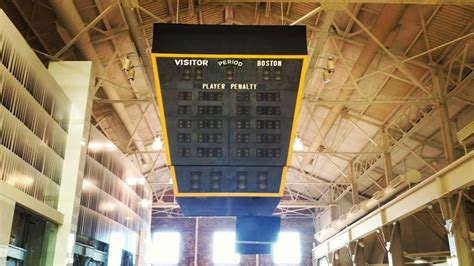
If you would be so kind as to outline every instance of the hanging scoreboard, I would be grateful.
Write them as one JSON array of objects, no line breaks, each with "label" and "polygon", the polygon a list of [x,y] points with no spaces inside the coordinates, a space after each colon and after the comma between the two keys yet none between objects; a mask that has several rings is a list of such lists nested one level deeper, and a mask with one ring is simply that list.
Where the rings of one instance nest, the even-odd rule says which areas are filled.
[{"label": "hanging scoreboard", "polygon": [[304,27],[264,26],[216,26],[155,24],[152,55],[156,89],[167,159],[173,180],[174,192],[185,215],[271,215],[283,194],[286,173],[290,160],[306,66],[306,31]]}]

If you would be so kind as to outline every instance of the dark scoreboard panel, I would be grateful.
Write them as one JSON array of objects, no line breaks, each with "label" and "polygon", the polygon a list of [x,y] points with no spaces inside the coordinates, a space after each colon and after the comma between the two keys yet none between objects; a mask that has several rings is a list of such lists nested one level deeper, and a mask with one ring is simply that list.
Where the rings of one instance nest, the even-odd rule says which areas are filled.
[{"label": "dark scoreboard panel", "polygon": [[[204,203],[200,197],[215,197],[222,198],[221,202],[230,202],[226,197],[273,197],[277,199],[282,196],[286,172],[291,156],[291,148],[295,133],[296,117],[298,113],[306,65],[306,33],[303,27],[212,26],[155,24],[152,56],[167,158],[174,181],[175,196],[196,198],[180,202]],[[239,200],[230,200],[234,203]]]},{"label": "dark scoreboard panel", "polygon": [[[204,65],[187,66],[179,65],[185,60],[190,60],[190,55],[177,60],[177,55],[171,55],[172,58],[158,57],[156,61],[160,72],[160,83],[163,99],[174,104],[164,104],[167,125],[174,130],[173,134],[168,132],[171,160],[176,165],[230,165],[234,166],[245,165],[285,165],[287,161],[289,139],[291,132],[302,63],[302,59],[228,59],[212,58],[194,59]],[[271,63],[277,66],[263,66]]]}]

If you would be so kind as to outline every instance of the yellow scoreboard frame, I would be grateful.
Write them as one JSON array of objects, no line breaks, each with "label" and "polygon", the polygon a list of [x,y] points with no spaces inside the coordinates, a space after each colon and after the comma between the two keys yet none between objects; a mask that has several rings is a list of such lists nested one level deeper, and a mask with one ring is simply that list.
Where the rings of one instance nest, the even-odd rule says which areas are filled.
[{"label": "yellow scoreboard frame", "polygon": [[[151,53],[153,71],[155,82],[157,101],[160,114],[160,122],[162,129],[162,134],[165,150],[166,160],[169,164],[170,174],[172,178],[174,195],[178,197],[283,197],[287,172],[292,158],[293,144],[296,133],[297,121],[300,111],[303,92],[304,83],[307,70],[307,65],[308,55],[269,55],[241,54],[186,54],[164,53]],[[178,184],[174,166],[172,165],[168,137],[168,133],[166,125],[166,119],[163,104],[162,94],[159,77],[159,72],[156,58],[176,58],[223,59],[299,59],[303,60],[301,69],[297,95],[289,144],[288,154],[286,164],[283,168],[282,173],[279,191],[278,193],[234,192],[179,192]]]}]

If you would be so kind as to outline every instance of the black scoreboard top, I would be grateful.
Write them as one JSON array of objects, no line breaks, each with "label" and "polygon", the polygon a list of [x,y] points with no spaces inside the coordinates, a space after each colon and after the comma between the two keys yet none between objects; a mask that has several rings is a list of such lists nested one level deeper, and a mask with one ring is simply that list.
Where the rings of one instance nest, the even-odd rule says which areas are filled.
[{"label": "black scoreboard top", "polygon": [[282,196],[287,168],[290,162],[307,61],[306,42],[306,31],[304,27],[266,26],[212,26],[155,24],[152,60],[167,159],[173,179],[173,189],[185,215],[270,215]]},{"label": "black scoreboard top", "polygon": [[307,55],[306,30],[304,26],[246,26],[204,25],[162,24],[155,24],[154,29],[154,35],[152,53],[170,53],[205,54],[238,54],[261,55]]}]

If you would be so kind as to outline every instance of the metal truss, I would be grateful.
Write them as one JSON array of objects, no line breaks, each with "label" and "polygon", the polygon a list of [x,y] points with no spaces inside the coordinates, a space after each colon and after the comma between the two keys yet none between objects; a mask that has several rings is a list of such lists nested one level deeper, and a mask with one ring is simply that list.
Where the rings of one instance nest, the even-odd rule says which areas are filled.
[{"label": "metal truss", "polygon": [[[369,144],[359,153],[355,153],[356,157],[350,159],[356,169],[355,174],[364,176],[373,182],[376,187],[383,188],[368,173],[378,171],[377,167],[384,161],[385,155],[389,154],[394,145],[406,150],[406,146],[398,144],[407,139],[414,140],[417,126],[426,117],[430,117],[436,108],[438,98],[426,88],[430,80],[429,70],[423,78],[419,80],[412,77],[404,68],[403,64],[412,63],[423,55],[429,55],[436,50],[461,44],[471,39],[473,34],[467,34],[437,47],[433,47],[427,42],[427,51],[408,58],[400,58],[390,53],[370,32],[349,10],[345,12],[366,32],[395,63],[391,65],[365,75],[358,79],[351,79],[351,83],[355,84],[359,81],[378,74],[387,76],[375,95],[370,97],[357,97],[341,102],[325,99],[319,99],[313,95],[309,95],[308,99],[312,106],[318,105],[341,104],[349,105],[353,104],[366,105],[362,112],[355,115],[362,118],[364,112],[371,104],[395,104],[399,105],[389,117],[393,119],[381,122],[386,125],[381,128],[375,137],[370,137],[357,125],[357,121],[351,121],[355,129],[361,132],[369,140]],[[378,93],[390,77],[413,85],[411,96],[400,98],[385,98],[377,97]],[[326,154],[330,157],[341,157],[337,155],[352,155],[345,151],[338,152],[337,146],[333,147],[324,144],[326,151],[309,151],[315,154],[315,161],[319,159],[321,154]],[[412,108],[416,106],[418,113],[415,118],[408,119],[409,125],[398,125],[396,120],[403,116],[407,108]],[[463,67],[472,69],[472,65],[462,60],[466,58],[466,45],[462,54],[455,60],[448,60],[443,70],[450,76],[450,70],[446,72],[446,65],[451,65],[456,61]],[[426,30],[426,24],[429,23],[439,9],[438,7],[427,20],[421,15],[423,28],[407,50],[407,52]],[[324,143],[325,139],[319,132],[318,125],[311,116],[314,107],[302,105],[310,112],[308,121],[317,128],[320,140]],[[348,168],[343,170],[336,168],[341,174],[336,180],[346,180],[350,173]],[[429,168],[433,168],[430,164],[415,152],[409,151],[410,155],[414,156]],[[332,43],[346,69],[348,69],[347,64],[339,51],[341,49],[333,40]],[[433,69],[431,65],[417,61],[415,65],[421,65],[428,70]],[[382,150],[384,143],[382,135],[386,135],[388,139],[387,147]],[[343,196],[351,190],[340,189],[335,191],[342,193],[338,196]],[[328,194],[334,194],[333,190],[328,189],[322,197],[327,197]],[[402,75],[397,75],[394,69],[402,69]],[[463,72],[461,69],[458,73],[458,83]],[[425,92],[429,97],[421,96],[420,91]],[[299,163],[301,169],[305,169],[300,161]],[[342,116],[349,119],[343,112]]]},{"label": "metal truss", "polygon": [[[353,164],[355,168],[355,175],[359,178],[366,178],[372,182],[374,187],[379,189],[383,188],[386,183],[373,178],[373,173],[378,176],[386,177],[386,173],[377,172],[378,166],[384,168],[383,164],[385,159],[384,154],[393,152],[394,149],[401,149],[407,151],[407,156],[412,156],[421,163],[433,173],[439,170],[417,152],[418,148],[422,146],[423,142],[413,148],[408,147],[404,142],[409,139],[416,140],[416,132],[428,123],[432,123],[434,119],[438,119],[433,115],[439,111],[438,104],[438,98],[436,101],[419,106],[415,109],[417,113],[409,119],[406,115],[406,111],[411,106],[404,106],[395,113],[390,121],[386,123],[384,130],[380,130],[378,135],[353,159]],[[460,52],[445,64],[442,68],[443,72],[448,73],[451,77],[454,70],[453,65],[456,64],[462,68],[456,70],[457,80],[448,79],[444,86],[451,89],[446,96],[447,99],[454,97],[473,79],[472,67],[465,61],[466,57],[466,51],[470,48],[468,43]],[[384,134],[388,139],[388,144],[383,154],[380,153],[380,148],[383,144]],[[428,74],[424,83],[429,82],[433,77]],[[337,196],[342,197],[346,195],[349,191],[343,191]],[[344,179],[345,176],[341,175],[336,180]],[[441,154],[444,147],[436,146],[440,150]],[[326,195],[334,192],[326,191]],[[362,194],[370,190],[366,189]],[[343,170],[348,173],[349,169]],[[466,35],[465,39],[471,35]],[[401,121],[405,121],[402,126]],[[468,67],[469,71],[465,71]],[[467,76],[464,75],[469,72]]]}]

